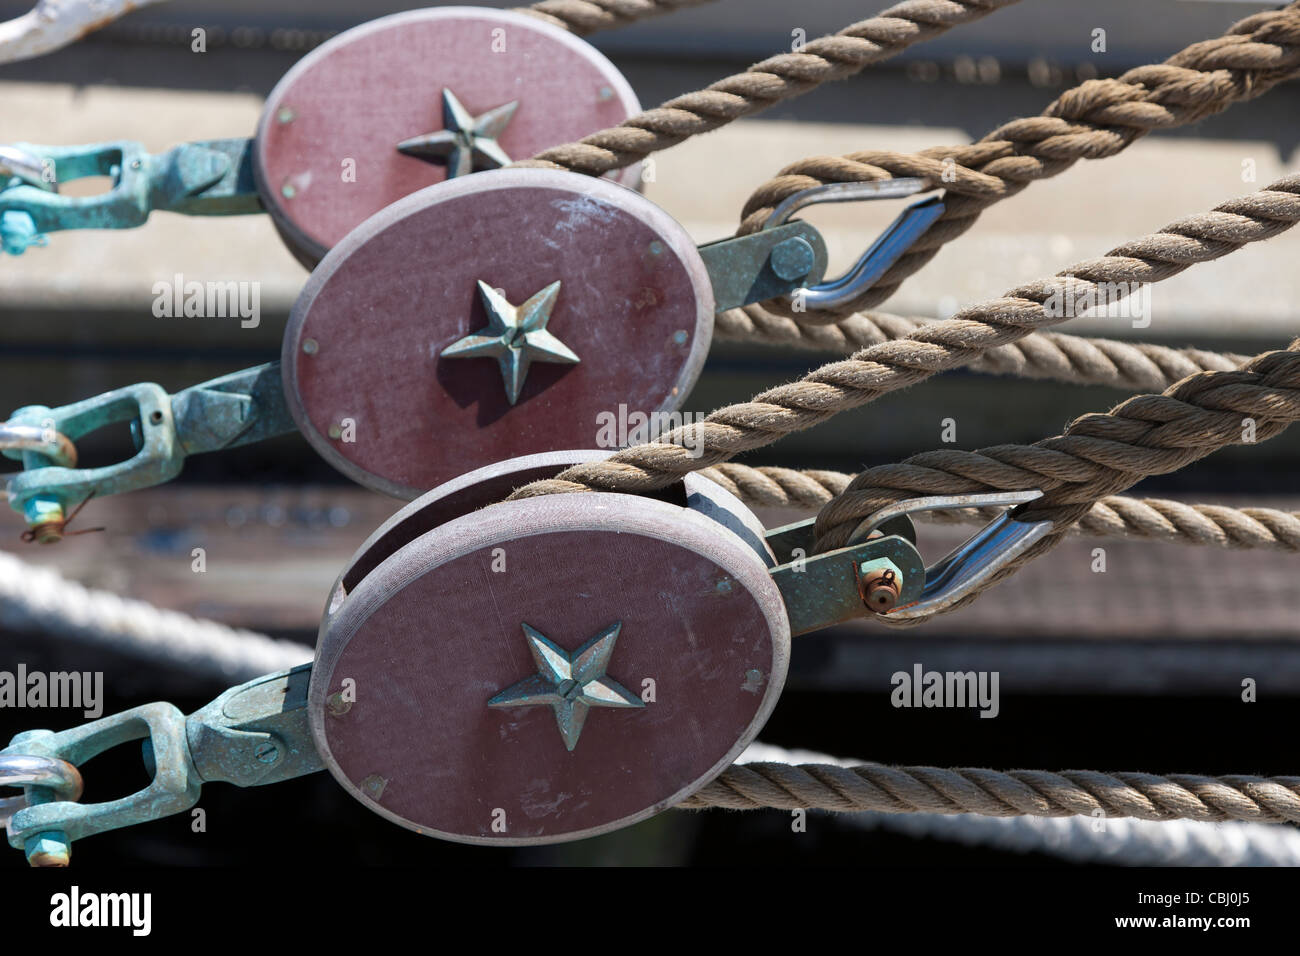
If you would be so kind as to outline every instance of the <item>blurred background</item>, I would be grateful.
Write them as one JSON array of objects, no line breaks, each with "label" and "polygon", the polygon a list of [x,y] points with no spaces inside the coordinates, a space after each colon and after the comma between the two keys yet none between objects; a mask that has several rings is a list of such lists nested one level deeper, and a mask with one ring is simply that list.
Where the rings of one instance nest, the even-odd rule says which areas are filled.
[{"label": "blurred background", "polygon": [[[901,633],[865,624],[800,639],[787,690],[762,740],[881,763],[1216,773],[1296,774],[1294,752],[1278,746],[1300,711],[1300,558],[1287,553],[1209,550],[1171,544],[1073,539],[971,607]],[[864,72],[658,155],[646,192],[702,242],[731,234],[748,193],[787,163],[808,155],[969,143],[1011,118],[1035,114],[1070,85],[1162,59],[1267,5],[1223,0],[1026,0]],[[306,276],[263,215],[203,220],[160,214],[136,231],[56,233],[49,247],[0,261],[0,406],[61,405],[137,381],[154,381],[172,390],[278,356],[283,321]],[[349,555],[400,503],[355,487],[295,436],[191,460],[172,485],[90,503],[81,522],[108,530],[47,547],[21,544],[18,515],[0,521],[0,547],[90,586],[311,645],[330,584]],[[136,12],[59,53],[0,68],[0,140],[58,145],[134,138],[155,152],[189,140],[252,135],[264,96],[301,55],[339,30],[411,6],[387,0],[175,0]],[[817,815],[796,835],[785,812],[669,814],[617,834],[573,845],[527,850],[477,850],[425,840],[370,815],[322,774],[264,790],[206,789],[207,834],[193,834],[183,816],[78,844],[78,863],[249,863],[272,827],[282,854],[315,862],[540,863],[1047,863],[1060,857],[912,836]],[[1291,83],[1193,127],[1147,136],[1115,158],[1080,164],[991,209],[880,310],[939,318],[1266,184],[1300,163],[1300,84]],[[958,448],[1038,440],[1127,396],[1113,390],[955,372],[891,396],[742,460],[850,472],[941,446],[941,420],[956,417]],[[815,38],[884,8],[841,0],[723,0],[589,38],[624,72],[646,108],[790,47],[793,29]],[[1072,320],[1063,330],[1250,354],[1284,346],[1298,331],[1297,235],[1285,234],[1154,286],[1149,329],[1106,318]],[[42,633],[11,621],[3,626],[0,669],[104,670],[107,714],[156,699],[193,711],[228,686],[224,679]],[[1300,431],[1255,447],[1229,449],[1175,475],[1145,482],[1136,493],[1195,501],[1300,509]],[[827,356],[716,342],[687,410],[703,412],[797,377]],[[919,662],[927,669],[999,671],[1003,705],[996,721],[969,711],[892,709],[889,675]],[[261,281],[262,323],[254,330],[225,319],[154,318],[152,284],[177,273],[196,279]],[[827,235],[834,269],[848,264],[900,210],[895,202],[822,207],[807,214]],[[89,763],[87,801],[121,796],[141,781],[138,756],[112,754]],[[921,525],[922,553],[938,559],[970,530]],[[88,465],[120,459],[126,438],[114,432],[81,445]],[[32,726],[31,712],[0,710],[0,739]],[[56,729],[82,721],[76,711],[38,714]],[[190,53],[191,28],[208,28],[208,53]],[[0,0],[0,21],[31,9],[23,0]],[[1241,680],[1258,680],[1259,702],[1241,703]],[[206,548],[209,572],[191,573],[192,548]],[[1093,573],[1091,549],[1106,547],[1107,573]],[[1092,52],[1094,29],[1106,30],[1106,52]],[[802,516],[763,514],[771,526]]]}]

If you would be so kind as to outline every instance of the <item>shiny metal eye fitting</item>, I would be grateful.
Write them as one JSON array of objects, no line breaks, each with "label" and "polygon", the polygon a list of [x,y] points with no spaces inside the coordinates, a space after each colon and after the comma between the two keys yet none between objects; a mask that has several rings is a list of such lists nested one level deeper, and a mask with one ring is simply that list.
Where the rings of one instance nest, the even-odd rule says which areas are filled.
[{"label": "shiny metal eye fitting", "polygon": [[[929,616],[951,606],[970,593],[1051,531],[1052,521],[1022,522],[1014,519],[1007,510],[939,561],[925,569],[925,584],[919,598],[883,613],[889,619],[911,620]],[[903,501],[880,510],[861,523],[850,536],[850,544],[865,541],[886,522],[923,511],[989,506],[1014,507],[1043,497],[1040,490],[926,497]]]},{"label": "shiny metal eye fitting", "polygon": [[[872,286],[915,242],[943,213],[945,208],[939,197],[932,197],[908,206],[875,241],[843,276],[800,289],[794,293],[808,311],[829,310],[848,304]],[[765,230],[783,225],[795,211],[811,205],[904,197],[931,187],[929,180],[918,178],[900,178],[880,181],[825,184],[797,192],[778,205],[763,226]]]}]

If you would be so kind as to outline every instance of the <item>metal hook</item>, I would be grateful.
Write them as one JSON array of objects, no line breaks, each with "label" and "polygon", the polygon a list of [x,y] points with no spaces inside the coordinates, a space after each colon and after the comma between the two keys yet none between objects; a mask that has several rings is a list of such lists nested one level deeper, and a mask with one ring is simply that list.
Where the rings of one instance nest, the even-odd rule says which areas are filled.
[{"label": "metal hook", "polygon": [[[1047,534],[1054,524],[1050,521],[1028,523],[1015,520],[1008,510],[926,570],[924,588],[918,600],[894,609],[882,615],[890,619],[912,620],[929,616],[949,607],[970,593]],[[929,497],[909,500],[881,509],[859,525],[850,537],[850,543],[864,542],[883,522],[899,516],[922,511],[984,506],[1005,506],[1009,508],[1043,497],[1040,490]]]},{"label": "metal hook", "polygon": [[[915,203],[906,208],[862,255],[851,269],[838,279],[828,280],[798,291],[806,308],[811,311],[832,309],[847,304],[871,287],[944,212],[943,202],[936,196]],[[900,178],[879,181],[835,183],[816,186],[793,194],[778,205],[763,226],[767,229],[784,224],[794,212],[809,205],[909,196],[932,186],[928,180],[920,178]]]}]

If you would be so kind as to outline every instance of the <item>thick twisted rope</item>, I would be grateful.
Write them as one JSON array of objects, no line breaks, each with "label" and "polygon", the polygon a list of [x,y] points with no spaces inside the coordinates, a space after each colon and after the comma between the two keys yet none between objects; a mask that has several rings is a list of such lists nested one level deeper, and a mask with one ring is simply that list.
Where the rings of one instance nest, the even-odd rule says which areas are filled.
[{"label": "thick twisted rope", "polygon": [[103,645],[113,650],[157,662],[212,673],[230,681],[241,681],[310,661],[314,652],[311,647],[167,610],[139,600],[123,598],[109,592],[91,589],[64,578],[57,570],[30,564],[8,553],[0,552],[0,624],[7,628],[37,630]]},{"label": "thick twisted rope", "polygon": [[[1300,417],[1300,342],[1299,338],[1286,349],[1263,353],[1233,372],[1198,372],[1160,394],[1135,395],[1104,414],[1087,414],[1074,420],[1062,435],[1029,445],[1002,445],[970,452],[948,448],[916,455],[899,464],[876,466],[861,473],[818,514],[818,530],[823,549],[841,546],[858,522],[886,505],[913,496],[918,483],[930,494],[1039,488],[1045,496],[1021,508],[1020,517],[1027,521],[1051,520],[1059,528],[1078,519],[1100,498],[1123,491],[1144,477],[1175,471],[1225,446],[1268,440]],[[906,491],[894,487],[896,477],[906,476]]]},{"label": "thick twisted rope", "polygon": [[[951,483],[950,476],[960,474],[968,490],[985,479],[1000,488],[1044,488],[1044,497],[1019,509],[1018,518],[1027,522],[1051,520],[1053,530],[965,596],[936,614],[965,606],[1061,542],[1070,525],[1087,513],[1097,499],[1129,488],[1145,476],[1171,472],[1226,446],[1274,438],[1300,416],[1300,338],[1287,350],[1264,353],[1234,372],[1204,372],[1187,378],[1160,395],[1140,395],[1128,400],[1106,414],[1087,415],[1073,421],[1063,435],[1028,446],[1005,445],[970,453],[947,450],[914,456],[898,466],[888,465],[865,470],[817,516],[817,550],[842,547],[856,525],[853,514],[870,515],[886,503],[910,496],[890,487],[895,471],[909,471],[909,481],[921,480],[932,485]],[[1251,419],[1251,438],[1246,438],[1245,419]],[[942,473],[950,477],[932,483],[931,478]],[[897,623],[916,624],[924,618]]]},{"label": "thick twisted rope", "polygon": [[928,324],[900,339],[865,348],[845,360],[824,365],[795,382],[765,391],[749,402],[717,409],[700,422],[671,431],[653,442],[624,449],[605,461],[572,466],[556,477],[515,490],[512,499],[550,493],[592,490],[643,492],[667,486],[687,473],[719,463],[830,419],[837,413],[864,405],[885,394],[923,381],[936,373],[971,363],[990,350],[1019,341],[1039,327],[1064,322],[1072,310],[1066,306],[1084,300],[1110,304],[1125,296],[1133,283],[1155,282],[1179,273],[1192,264],[1219,258],[1247,243],[1272,237],[1300,222],[1300,175],[1291,175],[1256,193],[1221,204],[1214,211],[1175,222],[1160,232],[1116,248],[1104,257],[1080,263],[1048,280],[1041,280],[1011,290],[1005,297],[959,311],[953,318]]},{"label": "thick twisted rope", "polygon": [[[1133,342],[1050,332],[1034,332],[1017,342],[990,349],[969,365],[972,370],[984,373],[1053,380],[1073,384],[1103,385],[1135,391],[1156,391],[1200,370],[1230,370],[1249,360],[1249,356],[1187,348],[1178,349],[1151,343]],[[732,310],[716,315],[714,339],[849,353],[891,340],[904,338],[934,320],[875,312],[854,314],[829,325],[800,324],[788,318],[757,310],[753,313],[742,310]]]},{"label": "thick twisted rope", "polygon": [[513,12],[530,15],[581,36],[607,29],[611,29],[631,24],[640,20],[669,13],[682,8],[700,5],[712,0],[541,0],[529,6],[513,8]]},{"label": "thick twisted rope", "polygon": [[851,826],[870,830],[881,829],[911,837],[954,842],[966,846],[981,846],[1005,852],[1046,854],[1069,862],[1129,866],[1260,866],[1300,867],[1300,831],[1289,825],[1231,821],[1211,823],[1193,820],[1152,821],[1114,818],[1103,827],[1085,817],[1046,818],[1030,817],[995,818],[964,814],[954,815],[861,813],[839,818]]},{"label": "thick twisted rope", "polygon": [[888,812],[969,813],[1001,817],[1024,815],[1047,817],[1084,815],[1161,820],[1184,819],[1212,821],[1300,822],[1300,777],[1208,776],[1177,774],[1165,776],[1140,773],[1016,770],[1005,772],[977,768],[891,767],[875,764],[842,767],[828,764],[751,763],[734,765],[678,806],[689,809],[716,807],[742,810],[766,808]]},{"label": "thick twisted rope", "polygon": [[[1189,545],[1237,549],[1262,549],[1300,553],[1300,513],[1260,507],[1237,508],[1210,504],[1193,504],[1157,498],[1139,499],[1112,494],[1097,501],[1070,531],[1088,536],[1154,540]],[[699,473],[719,483],[748,506],[818,509],[847,488],[853,475],[827,470],[799,470],[769,466],[755,467],[729,461],[703,470]],[[1001,508],[967,508],[920,512],[916,518],[944,523],[984,524],[1001,514]],[[904,497],[918,497],[933,493],[929,474],[915,482]],[[897,473],[892,480],[899,490],[911,480],[906,473]]]},{"label": "thick twisted rope", "polygon": [[518,165],[566,169],[595,176],[638,162],[650,154],[812,90],[824,82],[843,79],[960,24],[977,20],[1017,0],[905,0],[873,18],[856,23],[833,35],[812,40],[796,52],[783,53],[761,61],[744,72],[724,78],[699,91],[679,96],[629,119],[618,126],[592,134],[575,143],[553,147]]},{"label": "thick twisted rope", "polygon": [[[1057,175],[1078,160],[1113,156],[1150,130],[1174,128],[1197,121],[1264,92],[1300,72],[1300,1],[1280,10],[1256,14],[1235,24],[1224,36],[1192,45],[1161,64],[1136,68],[1115,79],[1090,80],[1062,95],[1038,117],[1011,121],[972,145],[934,148],[911,155],[879,150],[808,158],[790,166],[756,190],[742,211],[741,234],[759,229],[777,204],[795,192],[828,182],[875,180],[906,176],[926,178],[945,189],[945,212],[867,292],[835,311],[841,314],[873,307],[888,298],[904,280],[930,261],[941,247],[970,228],[984,209],[1023,190],[1033,181]],[[791,312],[787,305],[774,302],[766,306],[802,322],[833,321],[835,312]]]}]

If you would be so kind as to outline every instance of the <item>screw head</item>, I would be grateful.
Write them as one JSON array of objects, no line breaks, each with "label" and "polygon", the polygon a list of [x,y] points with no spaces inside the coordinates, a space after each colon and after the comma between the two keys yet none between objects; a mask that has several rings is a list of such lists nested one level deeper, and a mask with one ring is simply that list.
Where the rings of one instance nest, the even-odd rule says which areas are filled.
[{"label": "screw head", "polygon": [[310,338],[306,338],[302,344],[302,351],[308,355],[316,355],[320,347],[316,339]]},{"label": "screw head", "polygon": [[274,763],[279,757],[279,749],[276,744],[268,741],[258,745],[254,752],[256,759],[260,762],[267,764]]},{"label": "screw head", "polygon": [[294,110],[288,106],[284,106],[279,109],[277,113],[277,121],[282,124],[287,124],[293,121],[296,117]]},{"label": "screw head", "polygon": [[792,281],[807,275],[812,269],[815,263],[816,256],[811,244],[801,237],[795,236],[782,241],[773,248],[769,256],[769,262],[775,274],[783,280]]},{"label": "screw head", "polygon": [[282,185],[281,190],[282,195],[287,199],[292,199],[296,194],[296,190],[292,183],[287,182]]}]

